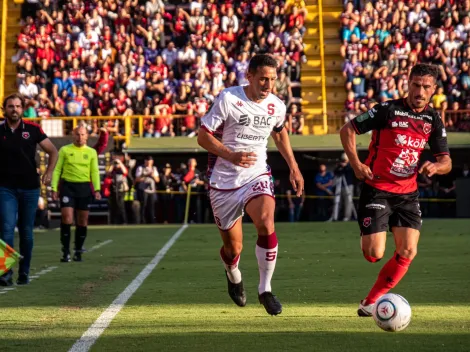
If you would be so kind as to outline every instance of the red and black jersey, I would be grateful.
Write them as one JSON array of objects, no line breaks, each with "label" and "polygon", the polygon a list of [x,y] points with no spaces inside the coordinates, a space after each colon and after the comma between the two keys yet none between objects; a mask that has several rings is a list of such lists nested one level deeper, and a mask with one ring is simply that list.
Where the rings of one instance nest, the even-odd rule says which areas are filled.
[{"label": "red and black jersey", "polygon": [[0,163],[2,167],[0,174],[0,186],[13,188],[32,189],[39,188],[40,184],[35,157],[36,157],[36,146],[41,142],[47,138],[40,125],[23,119],[16,130],[11,129],[5,121],[0,126]]},{"label": "red and black jersey", "polygon": [[372,130],[372,138],[369,148],[369,155],[365,163],[369,166],[374,176],[372,180],[365,180],[368,184],[378,189],[394,193],[403,194],[416,191],[417,187],[416,177],[420,155],[428,142],[434,156],[449,155],[446,132],[439,113],[428,106],[420,113],[414,112],[408,105],[405,99],[386,101],[376,105],[368,111],[356,117],[351,123],[357,134],[362,134]]}]

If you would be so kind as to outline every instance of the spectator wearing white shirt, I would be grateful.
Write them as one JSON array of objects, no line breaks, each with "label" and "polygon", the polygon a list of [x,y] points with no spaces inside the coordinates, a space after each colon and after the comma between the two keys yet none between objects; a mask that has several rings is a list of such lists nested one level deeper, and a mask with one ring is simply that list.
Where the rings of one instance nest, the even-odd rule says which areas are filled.
[{"label": "spectator wearing white shirt", "polygon": [[234,10],[231,6],[228,10],[227,15],[222,17],[222,23],[221,27],[223,32],[227,32],[228,31],[228,27],[230,24],[233,28],[233,33],[238,33],[239,28],[239,24],[238,17],[234,14]]},{"label": "spectator wearing white shirt", "polygon": [[177,59],[178,67],[180,74],[184,72],[187,68],[188,70],[194,62],[196,57],[195,52],[192,48],[191,44],[192,43],[188,42],[183,49],[179,50],[177,55]]},{"label": "spectator wearing white shirt", "polygon": [[455,49],[459,49],[462,44],[459,40],[455,39],[457,38],[457,33],[453,31],[454,32],[450,32],[449,37],[449,39],[445,40],[443,44],[442,43],[442,47],[446,56],[449,56],[451,52]]},{"label": "spectator wearing white shirt", "polygon": [[136,96],[138,90],[142,90],[145,92],[146,87],[146,83],[145,79],[142,78],[139,71],[137,71],[135,76],[134,78],[129,80],[126,85],[126,89],[128,96],[132,98]]},{"label": "spectator wearing white shirt", "polygon": [[178,56],[178,52],[173,41],[172,43],[172,41],[168,43],[167,48],[162,51],[162,59],[163,57],[165,63],[168,67],[172,67],[176,63]]},{"label": "spectator wearing white shirt", "polygon": [[78,39],[79,47],[88,50],[92,49],[93,46],[99,42],[99,38],[96,32],[95,32],[91,29],[91,25],[87,23],[85,26],[85,31],[80,33]]},{"label": "spectator wearing white shirt", "polygon": [[37,85],[32,82],[32,76],[28,74],[27,74],[25,78],[25,82],[19,86],[19,91],[24,97],[28,99],[32,99],[39,94],[38,88]]},{"label": "spectator wearing white shirt", "polygon": [[420,3],[416,3],[413,11],[410,11],[408,15],[408,24],[411,28],[415,23],[419,23],[422,29],[427,28],[430,22],[430,18],[427,12],[421,9],[421,7]]},{"label": "spectator wearing white shirt", "polygon": [[157,12],[160,13],[164,13],[164,5],[162,1],[160,0],[150,0],[146,2],[146,4],[145,9],[147,17],[153,17]]},{"label": "spectator wearing white shirt", "polygon": [[470,20],[469,16],[464,16],[461,23],[457,25],[456,30],[458,40],[459,38],[461,41],[465,41],[466,40],[468,36],[468,32],[470,31]]}]

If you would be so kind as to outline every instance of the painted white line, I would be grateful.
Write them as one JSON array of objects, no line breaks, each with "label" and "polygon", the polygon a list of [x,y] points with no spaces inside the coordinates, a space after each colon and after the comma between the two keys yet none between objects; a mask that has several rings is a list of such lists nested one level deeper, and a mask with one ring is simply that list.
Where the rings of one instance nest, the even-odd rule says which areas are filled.
[{"label": "painted white line", "polygon": [[5,288],[2,290],[7,291],[12,291],[17,289],[15,288]]},{"label": "painted white line", "polygon": [[6,294],[7,292],[6,291],[2,291],[1,293],[0,291],[0,294]]},{"label": "painted white line", "polygon": [[139,274],[111,304],[98,318],[81,337],[70,349],[69,352],[87,352],[92,346],[127,302],[164,257],[168,251],[188,226],[189,225],[183,225],[169,240],[160,250],[149,263]]},{"label": "painted white line", "polygon": [[40,275],[36,275],[28,277],[31,279],[35,279],[40,277]]},{"label": "painted white line", "polygon": [[107,240],[105,241],[100,243],[87,250],[88,253],[93,251],[99,248],[101,248],[101,247],[113,242],[113,240]]}]

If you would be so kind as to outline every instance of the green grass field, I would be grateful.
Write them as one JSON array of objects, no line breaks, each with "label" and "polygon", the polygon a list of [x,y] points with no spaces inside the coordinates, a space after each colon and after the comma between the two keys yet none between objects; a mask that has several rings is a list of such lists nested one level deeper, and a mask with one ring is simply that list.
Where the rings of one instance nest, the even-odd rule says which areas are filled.
[{"label": "green grass field", "polygon": [[[364,260],[360,251],[357,225],[353,223],[320,223],[278,224],[279,255],[272,289],[284,305],[284,312],[278,317],[268,316],[257,300],[258,273],[254,249],[256,234],[251,224],[245,224],[245,241],[241,264],[249,302],[245,308],[234,306],[227,294],[223,268],[217,255],[221,244],[215,226],[189,226],[92,347],[92,351],[383,351],[470,351],[470,220],[427,220],[424,224],[419,253],[406,277],[393,291],[405,296],[412,306],[413,316],[410,326],[401,333],[386,333],[379,329],[371,318],[357,318],[356,311],[359,300],[363,298],[374,281],[383,262],[373,265]],[[153,258],[179,228],[175,226],[125,227],[90,228],[86,245],[87,249],[108,240],[112,242],[84,255],[84,263],[59,263],[59,231],[52,231],[36,234],[32,275],[44,273],[27,286],[0,294],[0,345],[2,351],[68,351],[87,329]],[[387,258],[393,253],[393,238],[388,239]],[[46,273],[43,269],[58,267]]]}]

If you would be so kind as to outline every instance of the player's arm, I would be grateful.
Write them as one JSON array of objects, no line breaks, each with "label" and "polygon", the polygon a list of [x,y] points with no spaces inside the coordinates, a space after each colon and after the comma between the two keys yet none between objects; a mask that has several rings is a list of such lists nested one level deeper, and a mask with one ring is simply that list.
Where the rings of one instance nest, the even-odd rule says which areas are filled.
[{"label": "player's arm", "polygon": [[256,154],[253,152],[234,152],[225,146],[216,138],[213,135],[210,131],[203,127],[199,129],[198,140],[198,144],[210,153],[229,161],[234,164],[241,167],[248,168],[256,163]]},{"label": "player's arm", "polygon": [[430,137],[428,141],[431,149],[437,161],[435,162],[427,161],[423,163],[419,170],[419,173],[423,173],[430,177],[436,174],[441,176],[450,172],[452,168],[452,162],[447,142],[447,135],[441,118],[438,116],[434,121],[433,125],[433,129]]},{"label": "player's arm", "polygon": [[94,146],[95,147],[92,148],[96,150],[98,155],[102,153],[103,153],[106,148],[108,143],[109,135],[106,129],[107,128],[102,127],[99,131],[99,138],[97,142]]},{"label": "player's arm", "polygon": [[228,116],[228,109],[225,99],[225,94],[223,91],[216,99],[209,111],[201,120],[202,124],[198,134],[198,144],[210,153],[229,161],[235,165],[247,168],[256,163],[256,154],[253,152],[234,152],[222,144],[218,139],[213,136],[213,134],[222,123],[224,123]]},{"label": "player's arm", "polygon": [[373,179],[373,174],[369,167],[361,162],[358,156],[356,148],[356,134],[362,134],[374,130],[384,128],[388,113],[388,105],[383,106],[378,104],[374,106],[374,107],[346,123],[340,130],[340,137],[345,152],[349,158],[351,167],[352,167],[357,178],[361,180],[368,179]]},{"label": "player's arm", "polygon": [[58,199],[57,194],[58,189],[58,185],[60,180],[63,168],[65,156],[64,147],[63,147],[59,150],[57,163],[54,169],[52,176],[51,186],[52,192],[52,198],[55,202]]},{"label": "player's arm", "polygon": [[58,152],[56,148],[49,138],[48,139],[47,137],[40,142],[39,143],[40,147],[47,153],[49,157],[48,160],[48,165],[45,173],[43,177],[43,183],[44,185],[48,185],[51,183],[52,175],[58,159]]},{"label": "player's arm", "polygon": [[282,124],[278,127],[275,127],[271,134],[277,148],[287,163],[289,167],[290,171],[290,181],[298,198],[303,194],[304,188],[304,180],[294,156],[294,154],[290,142],[289,136],[286,129],[285,130],[282,120]]},{"label": "player's arm", "polygon": [[94,190],[95,190],[95,197],[97,200],[101,199],[101,192],[100,194],[101,187],[99,171],[97,152],[93,148],[92,150],[92,154],[90,166],[90,170],[91,178]]}]

